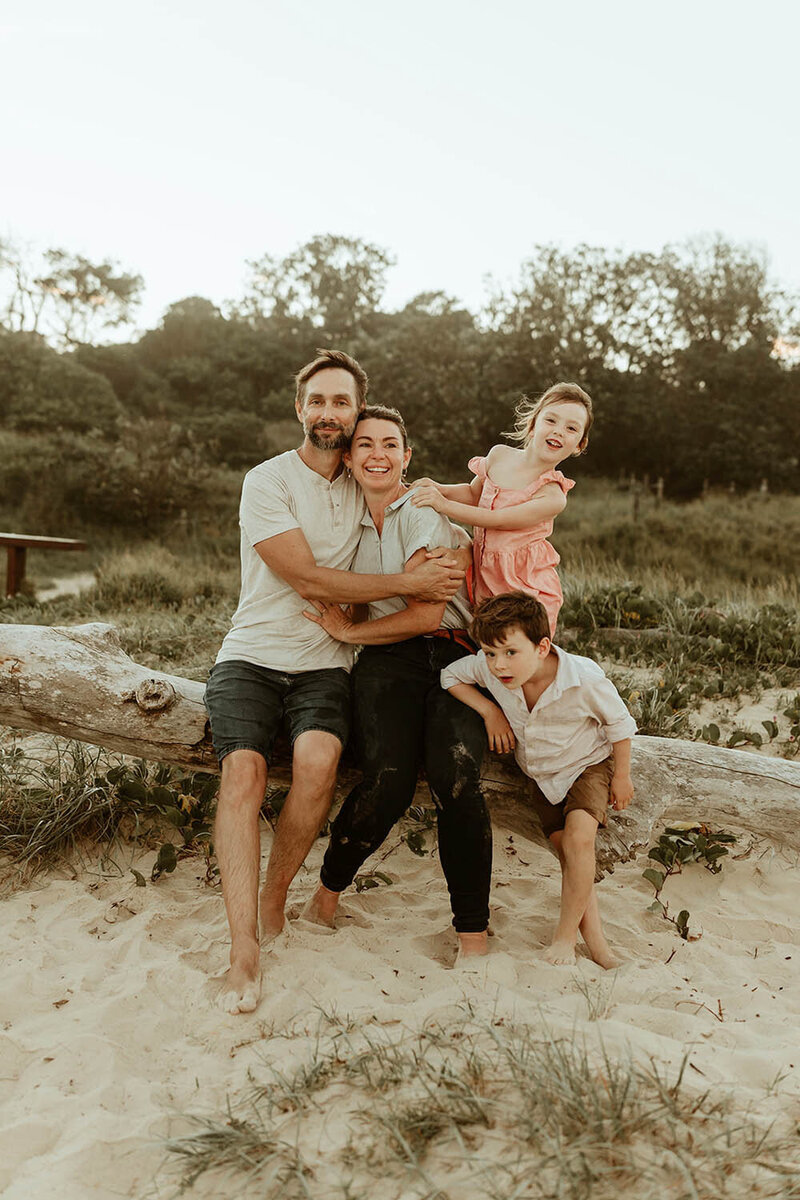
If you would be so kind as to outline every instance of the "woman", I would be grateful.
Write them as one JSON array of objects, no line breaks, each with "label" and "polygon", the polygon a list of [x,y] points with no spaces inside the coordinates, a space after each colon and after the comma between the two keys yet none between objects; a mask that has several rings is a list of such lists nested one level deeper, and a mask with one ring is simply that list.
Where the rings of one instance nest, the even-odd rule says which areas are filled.
[{"label": "woman", "polygon": [[[305,613],[339,641],[364,646],[353,672],[354,734],[357,761],[364,777],[348,796],[331,828],[331,838],[321,871],[321,883],[306,912],[310,918],[332,925],[340,893],[350,885],[365,859],[377,849],[412,802],[420,764],[424,767],[437,809],[439,854],[448,886],[461,957],[486,953],[491,859],[491,827],[480,785],[480,767],[486,744],[485,726],[477,713],[453,699],[440,686],[440,672],[446,665],[473,649],[465,634],[470,615],[465,593],[444,604],[423,603],[394,598],[349,613],[336,604],[316,604],[317,611]],[[434,545],[459,546],[462,534],[436,511],[407,503],[410,492],[403,478],[411,456],[403,420],[396,410],[372,405],[361,411],[345,464],[364,491],[368,509],[353,571],[365,573],[392,573],[414,568]]]}]

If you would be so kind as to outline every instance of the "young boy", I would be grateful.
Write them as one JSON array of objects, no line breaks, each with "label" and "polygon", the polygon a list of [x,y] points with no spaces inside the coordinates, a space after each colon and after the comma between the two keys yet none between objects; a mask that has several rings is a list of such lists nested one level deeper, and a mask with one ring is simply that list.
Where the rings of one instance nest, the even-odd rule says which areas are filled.
[{"label": "young boy", "polygon": [[[631,740],[637,727],[613,685],[593,660],[567,653],[550,642],[547,612],[537,599],[518,591],[491,597],[475,609],[471,637],[482,645],[480,653],[454,661],[441,672],[441,686],[483,716],[492,750],[514,750],[518,765],[531,780],[532,801],[545,831],[559,858],[562,872],[561,910],[557,929],[545,957],[550,963],[573,963],[579,930],[593,960],[607,970],[618,965],[603,934],[594,886],[596,829],[607,824],[607,807],[626,809],[634,793],[630,772]],[[495,704],[477,689],[484,688],[497,700]]]}]

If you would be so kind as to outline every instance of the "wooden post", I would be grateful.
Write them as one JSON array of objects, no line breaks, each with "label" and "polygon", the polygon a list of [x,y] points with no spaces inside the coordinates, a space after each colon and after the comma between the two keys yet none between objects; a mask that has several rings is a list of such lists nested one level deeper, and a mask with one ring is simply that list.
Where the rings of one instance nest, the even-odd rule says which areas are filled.
[{"label": "wooden post", "polygon": [[641,486],[634,475],[632,475],[630,485],[632,496],[632,519],[634,523],[638,521],[640,513],[641,495]]},{"label": "wooden post", "polygon": [[86,543],[75,539],[53,538],[37,535],[29,535],[7,532],[0,532],[0,546],[5,546],[7,553],[7,567],[6,594],[11,597],[19,591],[25,577],[26,553],[27,549],[83,550],[87,548]]},{"label": "wooden post", "polygon": [[655,497],[656,507],[660,506],[663,500],[664,488],[664,481],[663,477],[658,477],[655,487]]},{"label": "wooden post", "polygon": [[11,598],[18,593],[24,580],[26,560],[26,547],[17,545],[8,545],[7,550],[7,564],[6,595]]},{"label": "wooden post", "polygon": [[761,495],[765,496],[769,494],[769,490],[768,479],[766,478],[762,478],[759,490]]}]

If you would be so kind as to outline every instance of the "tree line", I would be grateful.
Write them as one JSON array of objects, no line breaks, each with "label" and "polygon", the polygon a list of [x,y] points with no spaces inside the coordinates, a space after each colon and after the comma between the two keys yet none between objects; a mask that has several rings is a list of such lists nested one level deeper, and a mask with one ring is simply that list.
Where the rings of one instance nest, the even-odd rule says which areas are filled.
[{"label": "tree line", "polygon": [[132,341],[102,344],[109,330],[132,323],[143,280],[110,262],[97,263],[54,249],[33,264],[18,247],[0,243],[0,507],[39,524],[55,512],[90,523],[122,524],[150,532],[185,508],[213,502],[214,470],[240,471],[297,442],[291,374],[325,344],[353,353],[370,373],[372,399],[401,409],[415,441],[417,472],[447,479],[465,479],[467,458],[486,451],[511,426],[515,402],[563,378],[581,383],[595,399],[596,423],[582,471],[608,476],[633,473],[663,479],[666,495],[691,498],[707,486],[754,488],[766,477],[772,490],[800,491],[800,367],[795,298],[776,287],[761,253],[714,236],[644,255],[584,246],[567,251],[548,245],[536,247],[511,284],[492,283],[484,306],[477,314],[444,292],[423,293],[395,312],[382,307],[392,255],[362,240],[325,234],[281,258],[267,255],[250,263],[244,295],[221,308],[200,296],[172,303],[157,326]]}]

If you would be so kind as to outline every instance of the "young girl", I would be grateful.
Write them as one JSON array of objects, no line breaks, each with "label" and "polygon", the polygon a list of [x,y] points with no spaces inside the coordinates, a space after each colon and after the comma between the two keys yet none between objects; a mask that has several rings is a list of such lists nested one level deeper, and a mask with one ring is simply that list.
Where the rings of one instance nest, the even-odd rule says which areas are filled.
[{"label": "young girl", "polygon": [[521,444],[520,450],[503,444],[493,446],[486,457],[473,457],[468,464],[475,476],[470,484],[440,485],[426,478],[415,485],[411,499],[416,506],[430,506],[448,518],[474,526],[474,598],[476,603],[494,595],[519,589],[539,599],[545,607],[553,634],[563,597],[556,569],[560,557],[548,541],[554,519],[566,506],[566,494],[575,484],[556,469],[561,461],[585,451],[593,418],[592,402],[588,394],[574,382],[553,384],[536,402],[524,398],[517,409],[514,440]]}]

